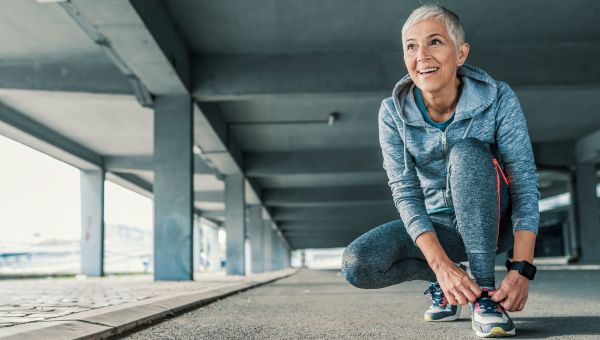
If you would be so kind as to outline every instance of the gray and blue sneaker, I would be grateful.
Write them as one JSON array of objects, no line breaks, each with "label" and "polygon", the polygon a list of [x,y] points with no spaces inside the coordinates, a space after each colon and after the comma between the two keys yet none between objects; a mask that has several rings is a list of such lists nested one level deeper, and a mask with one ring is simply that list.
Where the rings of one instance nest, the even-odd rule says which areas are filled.
[{"label": "gray and blue sneaker", "polygon": [[472,327],[478,337],[487,338],[497,337],[514,336],[516,332],[513,322],[504,309],[497,303],[492,300],[488,294],[491,289],[482,288],[482,293],[481,295],[474,304],[469,304],[472,318]]},{"label": "gray and blue sneaker", "polygon": [[461,305],[453,305],[449,304],[442,290],[437,282],[430,283],[430,287],[423,294],[431,293],[432,305],[425,311],[424,315],[424,319],[427,321],[437,322],[446,321],[452,321],[456,320],[460,317]]}]

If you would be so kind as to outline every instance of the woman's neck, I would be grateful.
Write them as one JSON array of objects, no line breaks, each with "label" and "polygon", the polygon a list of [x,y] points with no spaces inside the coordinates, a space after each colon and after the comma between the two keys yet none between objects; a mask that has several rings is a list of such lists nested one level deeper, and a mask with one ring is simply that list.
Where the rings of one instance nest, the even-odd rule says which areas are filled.
[{"label": "woman's neck", "polygon": [[459,77],[456,77],[453,84],[433,93],[429,92],[421,92],[428,113],[431,119],[435,122],[443,122],[449,119],[453,114],[459,98],[459,91],[461,82]]}]

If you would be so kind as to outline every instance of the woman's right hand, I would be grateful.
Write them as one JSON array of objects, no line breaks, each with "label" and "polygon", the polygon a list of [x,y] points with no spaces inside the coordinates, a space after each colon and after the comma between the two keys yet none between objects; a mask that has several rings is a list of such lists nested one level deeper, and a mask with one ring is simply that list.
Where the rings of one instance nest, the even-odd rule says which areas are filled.
[{"label": "woman's right hand", "polygon": [[454,305],[461,304],[465,304],[468,302],[475,302],[477,297],[481,296],[481,289],[478,284],[472,281],[466,272],[458,267],[447,255],[434,232],[425,232],[417,237],[416,243],[423,253],[434,273],[449,303]]},{"label": "woman's right hand", "polygon": [[474,303],[481,294],[481,289],[477,283],[473,282],[466,272],[457,266],[452,262],[450,261],[439,267],[435,272],[439,284],[449,303],[455,305],[459,304],[463,305],[469,302]]}]

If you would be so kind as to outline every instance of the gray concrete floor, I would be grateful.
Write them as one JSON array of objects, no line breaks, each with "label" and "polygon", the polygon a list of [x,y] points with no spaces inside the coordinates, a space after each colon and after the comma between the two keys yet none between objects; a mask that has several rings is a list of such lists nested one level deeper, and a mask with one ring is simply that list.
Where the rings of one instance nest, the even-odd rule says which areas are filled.
[{"label": "gray concrete floor", "polygon": [[[412,282],[377,290],[361,290],[348,285],[338,271],[325,271],[303,270],[294,276],[254,289],[233,296],[129,335],[128,339],[297,339],[396,338],[429,339],[475,338],[471,329],[467,309],[463,309],[461,319],[448,323],[428,323],[423,321],[422,314],[429,304],[428,297],[422,294],[426,287],[426,282]],[[525,311],[512,314],[517,327],[517,337],[524,339],[557,338],[564,339],[600,339],[600,271],[565,270],[561,271],[541,271],[530,287],[530,297]],[[504,274],[497,273],[498,283]]]}]

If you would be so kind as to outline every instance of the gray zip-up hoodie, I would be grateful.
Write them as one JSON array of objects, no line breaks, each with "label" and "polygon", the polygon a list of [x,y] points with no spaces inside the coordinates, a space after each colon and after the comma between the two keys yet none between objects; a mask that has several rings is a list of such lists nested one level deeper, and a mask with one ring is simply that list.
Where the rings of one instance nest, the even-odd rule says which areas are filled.
[{"label": "gray zip-up hoodie", "polygon": [[394,202],[409,234],[414,242],[421,233],[434,230],[427,211],[453,206],[448,180],[448,152],[458,140],[468,137],[475,138],[491,145],[503,167],[508,178],[511,198],[513,231],[528,230],[537,233],[539,221],[537,177],[531,145],[524,116],[516,95],[507,84],[493,79],[482,70],[470,65],[464,65],[458,68],[458,74],[463,80],[462,92],[456,107],[454,119],[444,132],[425,122],[413,97],[414,84],[408,75],[404,77],[396,84],[392,96],[383,100],[379,114],[379,138],[384,160],[383,164],[388,176]]}]

